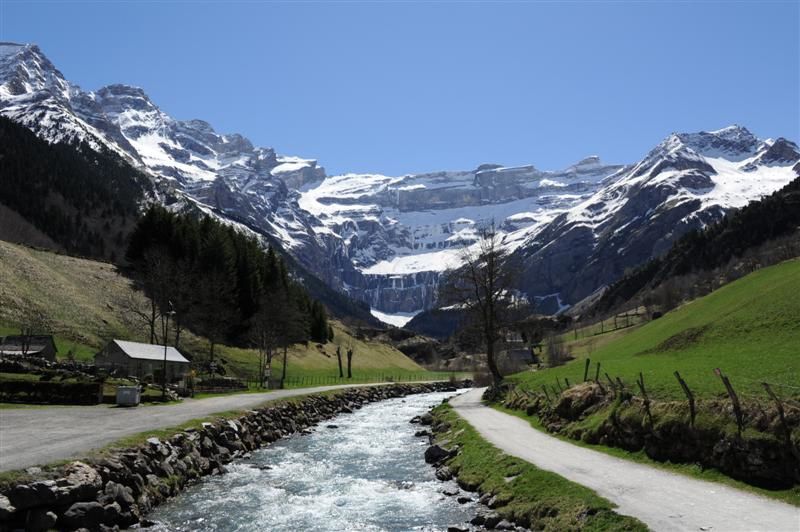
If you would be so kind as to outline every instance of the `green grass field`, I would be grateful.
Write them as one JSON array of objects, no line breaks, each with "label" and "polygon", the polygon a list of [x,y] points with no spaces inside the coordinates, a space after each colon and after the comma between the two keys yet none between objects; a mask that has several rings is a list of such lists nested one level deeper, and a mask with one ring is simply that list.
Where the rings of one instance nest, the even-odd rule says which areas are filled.
[{"label": "green grass field", "polygon": [[[800,397],[800,260],[793,260],[758,271],[721,288],[706,296],[686,304],[658,319],[641,326],[611,333],[609,338],[598,337],[591,358],[590,377],[594,376],[596,362],[601,362],[601,376],[606,372],[613,377],[619,376],[633,390],[638,373],[643,372],[646,388],[652,397],[663,399],[683,399],[684,395],[673,374],[677,369],[698,398],[725,395],[725,389],[713,370],[718,367],[728,376],[740,396],[767,399],[760,382],[766,381],[772,384],[775,392],[784,397]],[[552,385],[567,378],[571,384],[582,381],[587,351],[585,347],[572,353],[578,358],[563,366],[537,371],[529,371],[513,375],[510,379],[529,389],[540,391],[542,384]]]},{"label": "green grass field", "polygon": [[[0,241],[0,336],[20,333],[21,308],[31,307],[42,312],[47,318],[55,338],[59,357],[64,359],[71,350],[77,360],[90,362],[98,350],[111,338],[146,342],[147,332],[142,323],[133,318],[129,308],[131,304],[147,305],[142,294],[134,290],[130,280],[124,276],[111,264],[72,257]],[[406,380],[419,380],[447,377],[430,373],[390,345],[374,341],[356,339],[343,324],[332,320],[335,336],[334,342],[321,345],[312,343],[292,346],[289,351],[287,374],[291,386],[330,384],[339,373],[334,349],[340,344],[343,354],[349,346],[354,350],[353,379],[345,382],[372,382],[389,377]],[[259,356],[255,350],[221,345],[216,347],[217,358],[224,360],[228,375],[245,379],[256,380]],[[182,337],[181,350],[198,360],[206,360],[208,356],[208,341],[187,331]],[[275,357],[272,374],[279,375],[282,357]]]}]

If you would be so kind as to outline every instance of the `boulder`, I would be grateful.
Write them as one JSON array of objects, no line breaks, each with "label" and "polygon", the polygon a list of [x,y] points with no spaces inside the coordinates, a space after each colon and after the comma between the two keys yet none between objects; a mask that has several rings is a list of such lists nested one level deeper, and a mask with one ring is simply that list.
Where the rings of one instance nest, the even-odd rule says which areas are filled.
[{"label": "boulder", "polygon": [[26,517],[25,530],[29,532],[43,532],[49,530],[54,527],[57,521],[57,515],[53,512],[43,508],[34,508],[29,511],[27,517]]},{"label": "boulder", "polygon": [[451,480],[454,476],[450,468],[446,466],[442,466],[437,468],[435,472],[435,476],[438,480],[443,481],[447,481]]},{"label": "boulder", "polygon": [[492,529],[496,527],[502,520],[500,516],[495,513],[491,513],[484,516],[483,522],[483,526],[487,529]]},{"label": "boulder", "polygon": [[438,445],[434,444],[426,449],[424,456],[426,463],[432,464],[437,463],[449,457],[450,456],[450,452]]},{"label": "boulder", "polygon": [[16,509],[11,503],[9,499],[4,495],[0,494],[0,522],[9,520],[12,515]]},{"label": "boulder", "polygon": [[52,505],[56,503],[57,499],[55,481],[40,481],[27,485],[25,484],[14,486],[7,494],[8,499],[13,507],[17,510],[23,510],[34,507]]},{"label": "boulder", "polygon": [[513,530],[516,528],[514,524],[507,520],[501,520],[500,522],[495,525],[494,526],[495,529],[500,530]]},{"label": "boulder", "polygon": [[82,462],[74,462],[66,468],[66,473],[65,477],[57,480],[58,491],[57,492],[59,504],[68,504],[76,501],[92,499],[96,496],[98,490],[102,488],[103,482],[100,473],[92,467]]},{"label": "boulder", "polygon": [[68,510],[64,513],[59,521],[59,525],[68,527],[73,529],[84,528],[91,530],[98,529],[105,517],[105,511],[103,507],[100,503],[95,501],[91,502],[77,502],[70,506]]},{"label": "boulder", "polygon": [[132,507],[135,502],[131,488],[122,485],[112,481],[110,481],[106,484],[105,491],[106,495],[108,495],[124,509],[128,509]]}]

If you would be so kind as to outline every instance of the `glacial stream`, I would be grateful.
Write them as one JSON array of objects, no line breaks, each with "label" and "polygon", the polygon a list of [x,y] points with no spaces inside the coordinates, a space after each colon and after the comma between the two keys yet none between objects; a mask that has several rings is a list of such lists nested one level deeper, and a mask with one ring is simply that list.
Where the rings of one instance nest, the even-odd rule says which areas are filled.
[{"label": "glacial stream", "polygon": [[265,530],[340,531],[437,531],[469,521],[476,513],[475,503],[459,504],[455,498],[442,495],[445,490],[457,491],[456,483],[436,481],[433,468],[422,459],[428,439],[413,436],[420,426],[408,423],[411,418],[424,412],[453,393],[433,393],[409,396],[367,405],[351,414],[344,414],[318,425],[312,434],[291,436],[253,453],[251,457],[228,465],[229,473],[205,479],[147,516],[159,524],[150,530],[169,531],[261,531]]}]

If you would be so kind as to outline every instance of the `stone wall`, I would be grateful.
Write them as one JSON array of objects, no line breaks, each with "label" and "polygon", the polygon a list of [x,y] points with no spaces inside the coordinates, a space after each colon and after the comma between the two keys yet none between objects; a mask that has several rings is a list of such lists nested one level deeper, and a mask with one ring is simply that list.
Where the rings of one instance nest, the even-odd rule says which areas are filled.
[{"label": "stone wall", "polygon": [[111,451],[103,457],[87,462],[76,461],[64,466],[54,478],[21,483],[4,490],[0,495],[0,531],[23,530],[34,531],[57,530],[106,530],[123,529],[138,523],[146,526],[146,514],[158,504],[180,493],[184,487],[204,476],[224,473],[226,464],[262,446],[306,429],[324,420],[359,408],[368,403],[411,394],[456,390],[451,383],[421,383],[417,384],[403,384],[347,389],[328,395],[313,395],[300,399],[280,403],[250,412],[237,419],[221,419],[212,423],[203,423],[201,428],[182,431],[165,440],[153,437],[137,447]]}]

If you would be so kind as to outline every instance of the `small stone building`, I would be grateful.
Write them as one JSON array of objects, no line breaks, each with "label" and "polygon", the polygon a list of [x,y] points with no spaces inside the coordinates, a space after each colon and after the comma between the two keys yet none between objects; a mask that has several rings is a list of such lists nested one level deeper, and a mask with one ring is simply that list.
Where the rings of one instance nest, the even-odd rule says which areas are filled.
[{"label": "small stone building", "polygon": [[57,349],[52,335],[18,335],[16,336],[8,336],[0,340],[0,357],[7,357],[21,356],[42,358],[51,362],[56,362]]},{"label": "small stone building", "polygon": [[[147,376],[152,376],[155,382],[160,382],[164,363],[165,349],[164,345],[158,345],[119,340],[113,340],[95,356],[95,363],[98,368],[110,371],[121,371],[127,376],[134,376],[141,379]],[[189,372],[190,363],[175,347],[166,347],[167,369],[167,382],[173,382],[181,379]]]}]

